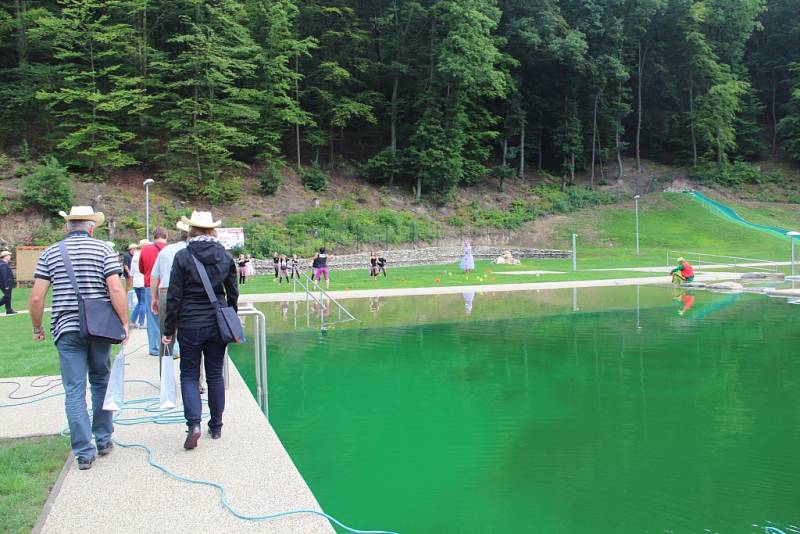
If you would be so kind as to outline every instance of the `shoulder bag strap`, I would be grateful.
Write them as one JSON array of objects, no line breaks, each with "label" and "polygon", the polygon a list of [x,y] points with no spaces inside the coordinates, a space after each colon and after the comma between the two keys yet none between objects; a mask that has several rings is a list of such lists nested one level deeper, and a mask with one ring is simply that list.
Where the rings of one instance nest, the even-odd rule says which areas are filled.
[{"label": "shoulder bag strap", "polygon": [[76,296],[79,301],[83,299],[79,289],[67,248],[65,239],[59,242],[59,250],[60,250],[64,267],[74,289]]},{"label": "shoulder bag strap", "polygon": [[212,304],[216,306],[221,306],[212,287],[207,273],[206,269],[200,261],[190,251],[190,255],[194,261],[195,266],[198,273],[202,281],[203,285],[210,300]]}]

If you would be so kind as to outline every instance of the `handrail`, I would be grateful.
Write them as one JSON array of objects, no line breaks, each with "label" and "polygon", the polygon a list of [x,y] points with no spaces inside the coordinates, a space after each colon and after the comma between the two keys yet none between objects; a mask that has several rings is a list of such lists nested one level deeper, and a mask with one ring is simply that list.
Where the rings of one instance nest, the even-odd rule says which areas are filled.
[{"label": "handrail", "polygon": [[[320,306],[320,328],[324,330],[326,328],[339,323],[358,320],[347,309],[311,278],[305,273],[300,273],[301,278],[297,281],[293,276],[293,291],[296,291],[297,283],[303,289],[306,295],[307,311],[308,316],[308,299],[309,297]],[[338,307],[340,320],[325,324],[324,321],[325,304],[324,299],[326,298]],[[348,318],[343,320],[341,318],[342,311],[346,314]],[[317,287],[312,290],[310,287],[310,283]],[[319,297],[315,296],[315,291],[319,291]]]},{"label": "handrail", "polygon": [[[672,265],[672,258],[683,257],[698,258],[698,267],[701,267],[703,262],[702,258],[713,258],[705,263],[714,263],[729,266],[733,266],[734,270],[738,268],[764,271],[763,267],[770,267],[774,272],[778,272],[778,261],[743,257],[693,252],[683,252],[667,250],[667,264]],[[753,263],[764,264],[764,265],[742,265],[741,261]],[[717,261],[718,258],[729,260],[733,260],[733,262]]]},{"label": "handrail", "polygon": [[269,418],[268,399],[267,345],[266,340],[266,318],[263,313],[250,304],[245,304],[239,307],[238,314],[241,318],[251,317],[255,317],[255,326],[253,338],[256,382],[256,399],[260,408],[267,418]]}]

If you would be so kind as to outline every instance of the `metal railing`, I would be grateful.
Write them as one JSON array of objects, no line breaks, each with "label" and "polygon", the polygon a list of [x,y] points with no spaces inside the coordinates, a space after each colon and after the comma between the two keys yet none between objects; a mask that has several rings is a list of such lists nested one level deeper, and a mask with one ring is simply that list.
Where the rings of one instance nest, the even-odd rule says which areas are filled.
[{"label": "metal railing", "polygon": [[[305,273],[301,272],[299,278],[292,277],[293,285],[293,292],[297,292],[299,287],[305,294],[307,326],[310,327],[311,309],[310,311],[311,301],[317,308],[314,315],[319,314],[320,326],[320,330],[326,330],[332,326],[338,324],[357,320],[350,312],[317,283]],[[326,314],[330,312],[330,307],[329,302],[337,307],[338,319],[335,321],[325,322]],[[346,318],[342,319],[342,313],[346,314]]]},{"label": "metal railing", "polygon": [[268,386],[266,330],[266,318],[264,314],[250,304],[245,304],[239,307],[238,315],[245,320],[249,317],[253,317],[255,321],[253,333],[254,357],[255,367],[256,389],[256,399],[262,412],[269,418],[268,409]]},{"label": "metal railing", "polygon": [[695,263],[696,268],[701,269],[704,263],[708,266],[732,267],[734,273],[738,270],[750,270],[756,272],[773,272],[778,273],[780,262],[774,260],[770,260],[711,254],[692,252],[683,252],[667,250],[667,265],[672,265],[678,257],[682,257],[691,262]]}]

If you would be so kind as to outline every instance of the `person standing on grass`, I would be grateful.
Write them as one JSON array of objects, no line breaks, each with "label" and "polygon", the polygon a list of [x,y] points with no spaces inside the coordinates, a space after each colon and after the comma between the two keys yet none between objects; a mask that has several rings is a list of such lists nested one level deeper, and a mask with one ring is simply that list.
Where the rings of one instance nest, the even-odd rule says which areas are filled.
[{"label": "person standing on grass", "polygon": [[279,276],[279,266],[280,260],[278,255],[277,252],[273,252],[273,259],[274,277],[277,279]]},{"label": "person standing on grass", "polygon": [[463,257],[461,261],[460,266],[461,270],[467,274],[473,271],[475,267],[474,259],[471,245],[469,241],[465,240],[463,248]]},{"label": "person standing on grass", "polygon": [[291,277],[292,279],[296,277],[298,280],[300,277],[299,259],[296,254],[292,256],[291,265]]},{"label": "person standing on grass", "polygon": [[378,272],[377,261],[378,263],[378,258],[374,250],[371,254],[369,262],[370,264],[370,269],[369,271],[371,279],[373,277],[377,278]]},{"label": "person standing on grass", "polygon": [[327,262],[328,258],[325,247],[321,247],[318,252],[314,257],[312,261],[313,274],[315,285],[321,281],[322,276],[324,276],[326,284],[326,289],[329,289],[329,271]]},{"label": "person standing on grass", "polygon": [[246,262],[244,254],[240,254],[237,261],[237,264],[239,276],[238,280],[240,285],[245,284],[247,275],[246,270]]},{"label": "person standing on grass", "polygon": [[384,277],[387,277],[387,273],[385,267],[387,263],[387,262],[386,258],[379,255],[377,262],[378,270],[379,273],[383,273]]},{"label": "person standing on grass", "polygon": [[139,269],[139,263],[141,247],[150,244],[149,240],[144,239],[139,242],[133,250],[131,265],[131,271],[132,285],[137,299],[137,303],[132,312],[131,317],[131,321],[133,324],[133,328],[144,328],[146,319],[144,288],[144,276]]},{"label": "person standing on grass", "polygon": [[[34,341],[42,341],[46,338],[42,322],[46,294],[52,285],[51,333],[58,353],[72,450],[81,471],[91,468],[97,454],[103,456],[112,451],[113,413],[102,408],[110,373],[110,344],[90,341],[81,336],[78,300],[65,266],[58,242],[45,250],[39,258],[29,304]],[[120,277],[122,270],[117,255],[107,244],[92,237],[95,228],[104,222],[105,216],[88,206],[71,207],[70,213],[58,212],[66,221],[67,236],[64,241],[82,297],[86,299],[99,299],[110,301],[125,331],[127,343],[128,325],[126,294]],[[87,370],[91,389],[93,415],[90,421],[86,403],[86,388]]]},{"label": "person standing on grass", "polygon": [[211,287],[217,299],[236,310],[239,293],[236,263],[216,237],[216,229],[222,222],[213,220],[211,212],[193,212],[190,219],[182,218],[182,223],[189,225],[189,241],[187,247],[176,254],[173,262],[167,294],[167,305],[162,342],[168,346],[177,332],[181,348],[180,371],[181,391],[187,428],[187,436],[184,442],[184,449],[195,449],[201,434],[202,404],[199,389],[201,357],[205,367],[210,417],[208,427],[212,440],[221,438],[222,420],[225,404],[225,390],[223,372],[226,344],[221,338],[217,320],[217,308],[210,300],[197,267],[206,271]]},{"label": "person standing on grass", "polygon": [[2,299],[0,299],[0,305],[5,305],[6,315],[10,315],[18,313],[12,308],[12,291],[15,285],[14,275],[9,265],[10,260],[12,256],[11,251],[4,251],[0,252],[0,288],[2,291]]},{"label": "person standing on grass", "polygon": [[254,261],[252,255],[248,254],[245,259],[246,265],[246,277],[250,278],[254,277],[256,274]]},{"label": "person standing on grass", "polygon": [[152,356],[159,356],[159,350],[160,346],[159,342],[160,336],[159,322],[158,317],[152,312],[151,285],[151,274],[157,258],[159,254],[167,245],[167,231],[163,228],[159,227],[154,229],[153,234],[154,242],[143,247],[140,254],[138,265],[140,270],[144,276],[144,284],[145,310],[147,317],[147,331],[149,354]]},{"label": "person standing on grass", "polygon": [[286,256],[281,255],[279,265],[280,274],[279,277],[279,284],[285,279],[288,285],[290,279],[289,278],[289,265]]}]

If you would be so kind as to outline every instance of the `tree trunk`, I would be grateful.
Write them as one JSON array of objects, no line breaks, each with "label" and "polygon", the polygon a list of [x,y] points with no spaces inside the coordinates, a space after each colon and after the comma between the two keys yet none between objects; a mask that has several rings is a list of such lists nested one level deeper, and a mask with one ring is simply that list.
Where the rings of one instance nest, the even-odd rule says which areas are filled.
[{"label": "tree trunk", "polygon": [[415,190],[416,196],[416,200],[419,201],[421,200],[422,180],[421,174],[418,174],[417,180],[416,191]]},{"label": "tree trunk", "polygon": [[772,144],[771,149],[774,154],[777,148],[778,124],[777,114],[776,107],[776,81],[773,76],[772,85],[772,92],[771,111],[773,126],[772,140]]},{"label": "tree trunk", "polygon": [[595,95],[593,110],[593,118],[592,141],[591,171],[590,172],[590,188],[594,188],[595,169],[595,165],[596,151],[595,149],[597,140],[597,110],[598,106],[599,94]]},{"label": "tree trunk", "polygon": [[618,182],[622,180],[624,174],[623,163],[621,155],[621,138],[620,134],[622,117],[620,113],[621,105],[622,84],[621,81],[618,85],[617,119],[615,129],[615,150],[618,167],[616,180]]},{"label": "tree trunk", "polygon": [[574,186],[575,180],[575,156],[574,151],[571,155],[570,162],[570,184]]},{"label": "tree trunk", "polygon": [[502,149],[502,165],[505,167],[507,163],[507,158],[508,138],[506,137],[503,138]]},{"label": "tree trunk", "polygon": [[637,124],[635,140],[635,148],[636,168],[637,172],[641,171],[640,152],[640,136],[641,132],[643,108],[642,97],[642,92],[644,64],[647,53],[647,48],[642,49],[641,40],[640,40],[637,45],[638,66],[637,67]]},{"label": "tree trunk", "polygon": [[392,167],[390,173],[389,185],[393,185],[395,176],[394,172],[397,147],[397,113],[398,101],[399,79],[399,75],[395,74],[393,82],[393,87],[391,103],[391,142],[390,147],[392,158]]},{"label": "tree trunk", "polygon": [[526,121],[524,116],[521,122],[520,141],[520,148],[519,171],[519,175],[520,179],[525,179],[525,143]]},{"label": "tree trunk", "polygon": [[537,172],[541,173],[543,168],[543,132],[540,128],[538,135],[537,159]]},{"label": "tree trunk", "polygon": [[334,131],[332,121],[329,125],[329,165],[332,169],[334,158]]},{"label": "tree trunk", "polygon": [[27,7],[25,0],[15,0],[15,11],[16,19],[18,63],[18,67],[24,67],[28,65],[27,42],[27,33],[25,25],[25,16]]},{"label": "tree trunk", "polygon": [[[300,126],[299,121],[295,125],[296,160],[298,172],[301,170],[301,157],[300,134]],[[299,55],[295,54],[295,99],[298,110],[300,109],[299,92]]]},{"label": "tree trunk", "polygon": [[690,127],[692,150],[693,165],[697,166],[697,146],[695,126],[694,105],[693,79],[690,74],[689,83],[689,99],[690,121]]}]

